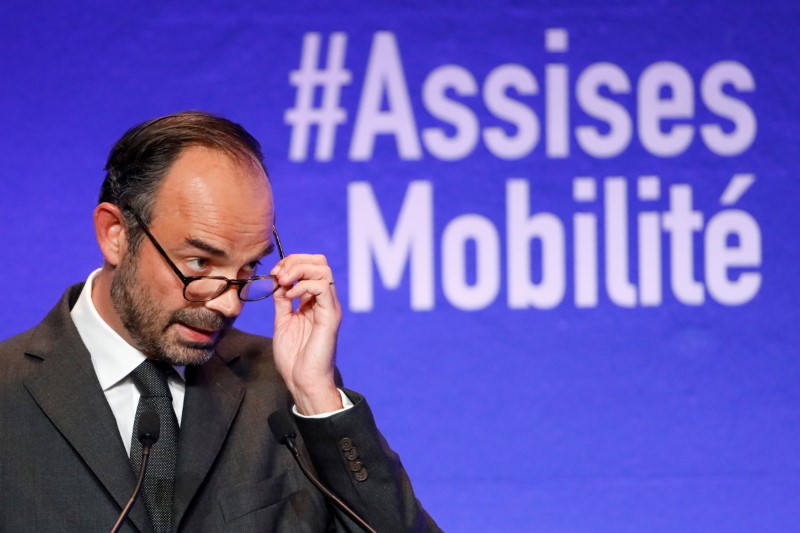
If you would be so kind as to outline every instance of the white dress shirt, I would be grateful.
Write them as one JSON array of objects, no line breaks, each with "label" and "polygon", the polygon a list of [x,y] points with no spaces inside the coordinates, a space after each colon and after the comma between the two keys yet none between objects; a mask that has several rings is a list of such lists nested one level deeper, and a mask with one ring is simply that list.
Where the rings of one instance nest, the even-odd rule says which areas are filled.
[{"label": "white dress shirt", "polygon": [[[91,292],[93,280],[100,271],[99,268],[90,274],[76,303],[71,311],[71,316],[82,340],[90,354],[93,367],[116,420],[119,432],[128,454],[130,450],[135,416],[140,397],[140,393],[129,376],[147,357],[129,344],[120,336],[101,318],[92,301]],[[173,400],[173,405],[179,426],[181,422],[186,387],[184,379],[185,367],[172,365],[176,372],[169,375],[168,383]],[[329,416],[350,408],[354,405],[343,391],[339,390],[344,407],[339,410],[309,417],[318,418]],[[302,417],[297,411],[293,406],[294,413]]]},{"label": "white dress shirt", "polygon": [[[131,372],[146,360],[146,356],[129,344],[119,335],[101,318],[92,301],[91,290],[93,281],[100,269],[91,273],[76,303],[71,311],[71,316],[82,339],[90,354],[93,367],[116,420],[119,432],[129,455],[135,416],[140,397],[140,393],[129,376]],[[168,379],[168,383],[173,400],[173,407],[180,426],[185,393],[184,366],[173,366],[177,373],[171,373]]]}]

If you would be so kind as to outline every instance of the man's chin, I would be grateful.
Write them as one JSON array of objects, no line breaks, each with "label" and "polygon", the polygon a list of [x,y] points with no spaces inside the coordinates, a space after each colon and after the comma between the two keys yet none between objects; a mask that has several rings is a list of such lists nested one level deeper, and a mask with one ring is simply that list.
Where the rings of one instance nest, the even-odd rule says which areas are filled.
[{"label": "man's chin", "polygon": [[159,351],[158,358],[171,364],[183,366],[196,366],[206,364],[213,356],[218,342],[222,335],[218,335],[211,340],[201,342],[187,339],[173,330],[168,332],[163,339],[158,351]]},{"label": "man's chin", "polygon": [[215,349],[215,344],[207,343],[190,343],[182,342],[180,346],[176,346],[167,353],[162,352],[158,358],[173,365],[188,366],[197,366],[205,364],[213,357]]}]

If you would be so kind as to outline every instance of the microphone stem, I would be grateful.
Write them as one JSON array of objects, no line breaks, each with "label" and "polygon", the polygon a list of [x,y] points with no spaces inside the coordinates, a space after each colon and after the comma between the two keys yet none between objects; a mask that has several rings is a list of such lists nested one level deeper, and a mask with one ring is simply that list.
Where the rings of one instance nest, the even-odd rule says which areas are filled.
[{"label": "microphone stem", "polygon": [[302,471],[311,482],[322,492],[332,500],[352,519],[361,527],[366,531],[370,533],[377,533],[376,531],[334,494],[318,481],[314,475],[309,470],[300,456],[298,451],[296,445],[293,435],[285,435],[284,440]]},{"label": "microphone stem", "polygon": [[128,515],[137,498],[144,480],[147,465],[150,453],[150,445],[142,447],[142,464],[140,469],[138,479],[134,491],[110,533],[117,533],[121,527]]}]

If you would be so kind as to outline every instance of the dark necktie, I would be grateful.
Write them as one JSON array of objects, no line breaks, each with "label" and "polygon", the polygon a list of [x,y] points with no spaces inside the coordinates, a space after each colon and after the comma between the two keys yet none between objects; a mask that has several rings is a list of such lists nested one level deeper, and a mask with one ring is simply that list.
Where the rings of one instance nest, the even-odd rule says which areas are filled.
[{"label": "dark necktie", "polygon": [[172,397],[167,384],[167,374],[173,371],[169,365],[146,360],[130,374],[131,378],[141,395],[135,418],[131,448],[131,461],[135,474],[138,475],[142,460],[142,446],[137,437],[140,415],[147,410],[153,410],[160,418],[160,437],[151,450],[143,487],[144,500],[156,533],[167,533],[171,531],[171,519],[176,466],[178,435],[178,424],[172,404]]}]

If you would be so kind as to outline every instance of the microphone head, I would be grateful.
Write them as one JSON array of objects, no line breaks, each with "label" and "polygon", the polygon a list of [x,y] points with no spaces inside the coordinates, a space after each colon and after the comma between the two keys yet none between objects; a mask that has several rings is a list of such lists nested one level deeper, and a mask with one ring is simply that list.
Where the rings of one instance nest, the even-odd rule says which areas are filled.
[{"label": "microphone head", "polygon": [[148,410],[141,413],[138,425],[138,439],[142,444],[143,447],[147,446],[148,447],[153,445],[158,439],[160,435],[160,419],[157,413],[152,410]]},{"label": "microphone head", "polygon": [[268,424],[276,440],[281,443],[286,443],[287,438],[295,439],[296,435],[294,422],[291,417],[288,411],[283,410],[279,410],[270,414],[268,418]]}]

